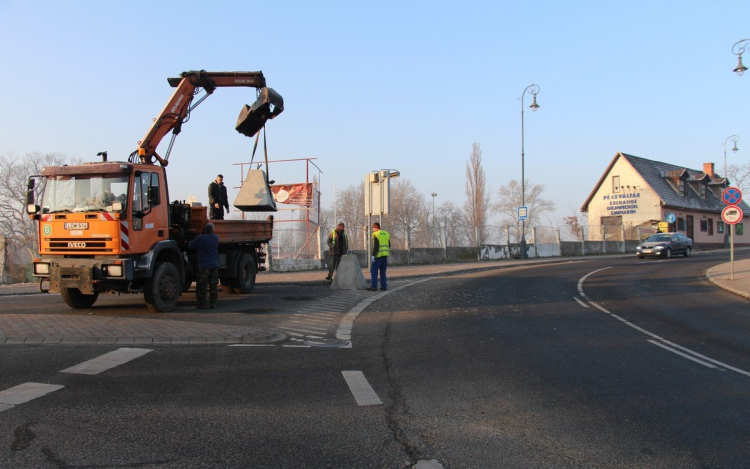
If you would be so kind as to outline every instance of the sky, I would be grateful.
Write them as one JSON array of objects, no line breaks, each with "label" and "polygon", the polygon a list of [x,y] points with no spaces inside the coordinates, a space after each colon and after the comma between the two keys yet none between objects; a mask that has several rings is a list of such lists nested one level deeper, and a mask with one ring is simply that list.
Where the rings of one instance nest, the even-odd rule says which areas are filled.
[{"label": "sky", "polygon": [[[546,218],[552,223],[577,212],[617,151],[699,170],[709,161],[722,173],[725,138],[738,134],[738,153],[727,152],[729,164],[750,161],[750,72],[738,78],[732,44],[750,36],[749,1],[601,1],[473,2],[412,1],[342,2],[172,1],[0,0],[0,154],[20,157],[30,152],[54,153],[93,162],[98,152],[108,150],[110,160],[126,161],[173,92],[165,80],[187,70],[230,71],[263,71],[268,85],[284,97],[286,111],[267,124],[269,160],[311,159],[320,170],[322,205],[330,209],[335,192],[362,182],[366,174],[383,168],[396,169],[431,203],[430,193],[437,192],[436,205],[449,201],[461,206],[465,200],[465,175],[473,144],[478,142],[493,201],[498,187],[521,177],[521,93],[531,83],[539,85],[538,112],[524,112],[525,172],[528,183],[545,185],[544,197],[556,202],[557,211]],[[233,164],[250,161],[254,141],[233,130],[242,105],[255,101],[254,88],[221,88],[195,109],[176,141],[167,168],[172,199],[206,198],[207,184],[220,172],[229,188],[240,184],[240,167]],[[271,164],[269,177],[283,184],[305,182],[307,165],[301,162]],[[157,151],[164,155],[169,139],[165,137]]]}]

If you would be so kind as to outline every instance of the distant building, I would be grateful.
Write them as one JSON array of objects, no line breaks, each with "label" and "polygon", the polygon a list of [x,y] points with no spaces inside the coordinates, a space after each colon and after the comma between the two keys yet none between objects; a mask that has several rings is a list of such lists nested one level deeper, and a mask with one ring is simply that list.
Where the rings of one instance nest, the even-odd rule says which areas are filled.
[{"label": "distant building", "polygon": [[[591,229],[588,238],[594,240],[611,239],[623,226],[648,234],[659,230],[659,222],[668,222],[668,231],[680,232],[693,239],[695,246],[720,247],[725,245],[725,235],[729,235],[731,226],[723,223],[721,213],[725,205],[721,197],[724,188],[730,185],[726,179],[715,174],[714,163],[705,163],[700,171],[618,152],[614,157],[582,206],[581,211],[587,213],[590,226],[600,223],[601,229]],[[733,226],[735,233],[735,244],[750,245],[750,233],[745,232],[744,227],[750,220],[750,208],[744,200],[739,206],[743,213],[743,221]]]}]

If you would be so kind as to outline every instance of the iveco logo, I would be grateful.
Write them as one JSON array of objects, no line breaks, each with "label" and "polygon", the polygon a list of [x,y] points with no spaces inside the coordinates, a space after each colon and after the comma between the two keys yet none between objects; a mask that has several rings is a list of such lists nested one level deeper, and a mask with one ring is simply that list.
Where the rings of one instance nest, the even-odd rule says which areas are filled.
[{"label": "iveco logo", "polygon": [[86,247],[86,243],[84,242],[68,242],[68,248],[84,248]]}]

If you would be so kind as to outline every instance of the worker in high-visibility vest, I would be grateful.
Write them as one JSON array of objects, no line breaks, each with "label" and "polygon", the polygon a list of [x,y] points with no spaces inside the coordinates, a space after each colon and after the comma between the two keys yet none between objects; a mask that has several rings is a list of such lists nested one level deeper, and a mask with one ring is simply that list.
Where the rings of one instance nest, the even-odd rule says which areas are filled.
[{"label": "worker in high-visibility vest", "polygon": [[328,235],[327,243],[329,250],[329,269],[328,276],[324,279],[330,281],[338,267],[342,256],[348,252],[348,236],[345,230],[345,226],[343,222],[339,222],[336,229],[335,229]]},{"label": "worker in high-visibility vest", "polygon": [[387,264],[390,251],[390,236],[388,232],[381,230],[378,221],[372,224],[373,235],[372,244],[372,255],[370,272],[371,274],[371,285],[365,289],[372,291],[377,290],[378,274],[380,275],[381,290],[387,290],[387,280],[386,276]]}]

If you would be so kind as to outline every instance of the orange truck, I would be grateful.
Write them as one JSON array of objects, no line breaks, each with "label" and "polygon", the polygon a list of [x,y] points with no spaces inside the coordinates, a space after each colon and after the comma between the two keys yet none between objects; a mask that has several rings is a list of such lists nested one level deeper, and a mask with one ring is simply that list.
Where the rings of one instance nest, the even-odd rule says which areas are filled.
[{"label": "orange truck", "polygon": [[[191,285],[196,273],[196,253],[187,249],[189,242],[199,235],[207,222],[207,207],[196,207],[177,201],[170,203],[166,169],[174,141],[192,110],[218,87],[252,87],[258,90],[255,104],[244,106],[237,123],[236,130],[247,137],[255,135],[272,119],[283,111],[283,98],[267,86],[262,72],[221,72],[189,71],[167,81],[176,90],[137,148],[126,161],[108,161],[106,152],[100,153],[101,161],[82,164],[44,167],[41,174],[29,177],[27,197],[27,213],[38,222],[38,257],[33,260],[33,273],[41,282],[49,281],[49,292],[60,293],[64,302],[72,308],[90,308],[101,293],[142,293],[148,308],[156,313],[170,311],[176,306],[179,296]],[[266,220],[215,220],[215,233],[219,238],[220,277],[222,288],[227,292],[250,293],[254,287],[256,272],[264,270],[265,256],[264,247],[272,237],[273,215]],[[171,130],[173,135],[166,154],[161,156],[155,152],[160,142]],[[206,93],[193,105],[192,100],[202,90]],[[267,176],[263,172],[264,190],[269,190]],[[257,211],[275,211],[274,207],[259,207]]]}]

